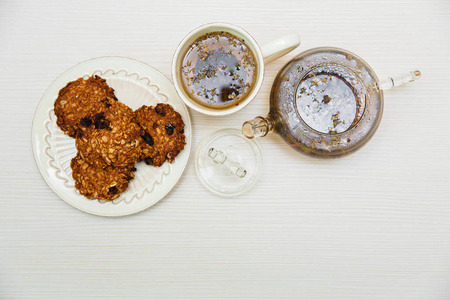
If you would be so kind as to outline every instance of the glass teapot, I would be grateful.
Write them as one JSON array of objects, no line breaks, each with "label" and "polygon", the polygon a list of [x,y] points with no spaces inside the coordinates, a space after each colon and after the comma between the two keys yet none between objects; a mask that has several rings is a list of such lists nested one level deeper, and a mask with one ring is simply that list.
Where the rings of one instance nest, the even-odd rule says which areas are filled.
[{"label": "glass teapot", "polygon": [[277,132],[291,147],[300,152],[308,155],[320,157],[337,157],[352,153],[367,143],[378,128],[383,111],[384,90],[409,82],[417,80],[422,74],[417,70],[380,81],[370,66],[358,56],[344,49],[324,47],[309,50],[298,55],[285,65],[277,75],[273,84],[270,96],[270,113],[265,117],[260,116],[250,121],[245,122],[242,127],[242,134],[249,139],[265,136],[273,131]]}]

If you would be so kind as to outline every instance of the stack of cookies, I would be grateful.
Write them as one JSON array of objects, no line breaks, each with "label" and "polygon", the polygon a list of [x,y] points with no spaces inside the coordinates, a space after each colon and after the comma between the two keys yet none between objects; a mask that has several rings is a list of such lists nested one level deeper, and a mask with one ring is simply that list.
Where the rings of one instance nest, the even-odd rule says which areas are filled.
[{"label": "stack of cookies", "polygon": [[145,105],[134,111],[115,97],[113,89],[107,85],[106,81],[98,76],[92,76],[86,80],[81,78],[69,83],[60,91],[54,105],[54,111],[57,118],[57,124],[64,133],[76,139],[77,156],[71,160],[72,176],[75,182],[75,186],[81,194],[88,198],[102,199],[110,201],[119,197],[121,192],[126,190],[130,180],[134,178],[135,163],[144,159],[146,164],[159,167],[167,160],[171,163],[185,146],[184,123],[181,116],[170,105],[159,103],[154,107]]}]

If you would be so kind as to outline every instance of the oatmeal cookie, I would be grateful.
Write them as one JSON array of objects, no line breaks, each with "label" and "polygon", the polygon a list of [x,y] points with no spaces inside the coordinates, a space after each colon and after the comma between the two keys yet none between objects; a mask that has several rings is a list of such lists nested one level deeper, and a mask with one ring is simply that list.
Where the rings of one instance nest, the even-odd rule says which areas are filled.
[{"label": "oatmeal cookie", "polygon": [[94,164],[99,167],[104,168],[108,166],[122,167],[126,167],[133,164],[138,161],[141,155],[140,138],[142,130],[137,124],[133,110],[123,103],[109,99],[104,100],[104,111],[95,114],[92,118],[82,118],[81,123],[84,128],[77,131],[76,142],[76,147],[79,152],[81,157],[87,162]]},{"label": "oatmeal cookie", "polygon": [[56,124],[68,135],[72,137],[76,137],[76,133],[80,126],[80,122],[81,118],[90,118],[101,110],[103,105],[100,101],[108,97],[117,100],[114,94],[114,90],[106,84],[106,81],[98,76],[92,76],[85,80],[81,78],[68,83],[65,87],[60,90],[57,98],[54,104],[54,112],[57,118]]},{"label": "oatmeal cookie", "polygon": [[83,160],[79,154],[71,160],[72,176],[75,182],[75,186],[80,193],[89,199],[95,198],[96,199],[101,199],[110,201],[119,197],[121,193],[127,189],[130,180],[134,178],[132,171],[136,170],[132,167],[120,168],[110,166],[104,169],[98,167]]},{"label": "oatmeal cookie", "polygon": [[185,143],[184,124],[181,115],[177,112],[168,104],[159,103],[154,107],[145,105],[136,110],[136,120],[143,130],[143,134],[141,137],[141,143],[142,153],[140,159],[145,161],[146,165],[161,166],[167,160],[171,163],[184,147]]}]

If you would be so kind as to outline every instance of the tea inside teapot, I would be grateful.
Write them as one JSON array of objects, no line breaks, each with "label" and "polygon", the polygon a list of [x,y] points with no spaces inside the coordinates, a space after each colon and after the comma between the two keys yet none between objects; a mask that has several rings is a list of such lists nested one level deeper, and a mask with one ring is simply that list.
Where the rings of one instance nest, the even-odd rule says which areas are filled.
[{"label": "tea inside teapot", "polygon": [[333,134],[343,132],[357,124],[363,113],[365,108],[365,89],[361,86],[361,82],[357,80],[355,75],[348,70],[334,66],[327,66],[316,67],[306,74],[299,82],[295,93],[296,103],[296,108],[303,121],[312,129],[320,132]]}]

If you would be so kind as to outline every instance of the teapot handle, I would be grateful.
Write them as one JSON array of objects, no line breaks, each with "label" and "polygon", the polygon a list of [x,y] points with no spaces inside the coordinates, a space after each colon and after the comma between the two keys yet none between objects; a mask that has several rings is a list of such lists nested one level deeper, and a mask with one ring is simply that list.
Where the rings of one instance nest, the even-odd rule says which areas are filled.
[{"label": "teapot handle", "polygon": [[395,87],[397,87],[406,83],[413,82],[417,80],[421,77],[421,73],[419,70],[415,70],[407,73],[403,73],[396,76],[388,77],[382,80],[378,83],[378,88],[381,90],[386,90]]},{"label": "teapot handle", "polygon": [[300,36],[296,33],[289,33],[279,37],[268,43],[261,46],[261,50],[265,63],[271,62],[277,59],[290,52],[299,46],[301,42]]}]

